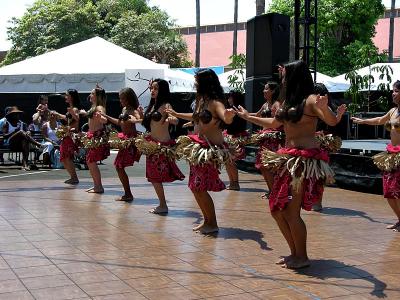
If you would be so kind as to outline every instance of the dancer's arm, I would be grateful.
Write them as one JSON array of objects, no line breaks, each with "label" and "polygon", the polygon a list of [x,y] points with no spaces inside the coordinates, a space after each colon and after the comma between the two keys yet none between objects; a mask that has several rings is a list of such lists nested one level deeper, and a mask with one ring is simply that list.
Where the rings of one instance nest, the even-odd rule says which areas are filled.
[{"label": "dancer's arm", "polygon": [[275,118],[262,118],[254,116],[251,116],[243,107],[239,106],[239,107],[236,111],[237,115],[251,123],[261,126],[265,128],[277,128],[283,125],[283,123],[282,123]]},{"label": "dancer's arm", "polygon": [[214,109],[219,119],[220,119],[226,124],[231,124],[233,121],[234,116],[236,115],[236,111],[234,109],[230,108],[231,109],[226,109],[223,103],[219,101],[213,101],[211,105],[214,106]]},{"label": "dancer's arm", "polygon": [[164,114],[166,114],[166,117],[164,122],[166,122],[172,125],[177,125],[179,122],[178,118],[167,112],[168,109],[171,109],[172,111],[172,107],[168,102],[165,106]]},{"label": "dancer's arm", "polygon": [[[308,99],[312,106],[311,107],[317,116],[329,126],[333,126],[337,125],[338,121],[337,115],[332,111],[328,105],[328,99],[327,95],[316,95],[318,96],[314,99]],[[346,107],[341,106],[340,110],[343,115],[344,112]]]},{"label": "dancer's arm", "polygon": [[165,108],[165,112],[174,117],[190,121],[194,120],[193,119],[193,113],[179,113],[175,111],[171,108],[167,108],[166,110]]},{"label": "dancer's arm", "polygon": [[350,118],[352,119],[354,123],[358,124],[371,125],[382,125],[386,123],[386,122],[390,120],[390,117],[393,112],[393,110],[396,108],[393,108],[383,116],[374,118],[364,119],[354,117]]},{"label": "dancer's arm", "polygon": [[105,110],[104,107],[100,106],[97,106],[96,108],[96,112],[95,112],[93,117],[98,121],[103,124],[106,124],[108,122],[107,118],[106,118],[102,115],[105,114]]}]

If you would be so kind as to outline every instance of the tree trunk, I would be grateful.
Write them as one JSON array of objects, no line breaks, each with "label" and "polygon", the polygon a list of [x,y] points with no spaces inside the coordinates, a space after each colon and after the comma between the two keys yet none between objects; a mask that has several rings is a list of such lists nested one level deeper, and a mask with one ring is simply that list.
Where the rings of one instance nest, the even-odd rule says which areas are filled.
[{"label": "tree trunk", "polygon": [[232,54],[235,55],[237,55],[237,41],[238,23],[238,0],[234,0],[234,24],[233,41],[233,50]]},{"label": "tree trunk", "polygon": [[195,67],[200,67],[200,0],[196,0],[196,46],[195,63]]},{"label": "tree trunk", "polygon": [[391,3],[390,21],[389,36],[389,48],[388,46],[389,62],[392,63],[393,61],[393,49],[394,31],[394,26],[395,8],[395,4],[396,0],[392,0]]},{"label": "tree trunk", "polygon": [[256,0],[256,16],[257,16],[261,15],[265,13],[265,0]]}]

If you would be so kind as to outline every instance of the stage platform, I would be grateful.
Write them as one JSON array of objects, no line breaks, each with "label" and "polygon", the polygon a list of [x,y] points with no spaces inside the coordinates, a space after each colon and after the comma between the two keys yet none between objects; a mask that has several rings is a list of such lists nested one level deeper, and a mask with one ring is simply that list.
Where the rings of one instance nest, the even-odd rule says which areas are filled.
[{"label": "stage platform", "polygon": [[390,139],[370,139],[368,140],[343,140],[342,143],[342,149],[340,150],[349,150],[349,152],[366,152],[364,153],[373,152],[381,152],[386,150],[386,146],[390,143]]}]

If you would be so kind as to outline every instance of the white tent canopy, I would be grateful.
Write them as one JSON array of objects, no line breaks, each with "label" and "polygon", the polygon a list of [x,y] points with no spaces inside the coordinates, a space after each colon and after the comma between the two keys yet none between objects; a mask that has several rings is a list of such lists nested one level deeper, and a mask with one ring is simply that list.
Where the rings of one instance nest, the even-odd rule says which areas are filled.
[{"label": "white tent canopy", "polygon": [[[376,63],[378,64],[374,64],[369,67],[368,66],[357,70],[357,73],[362,76],[368,75],[369,73],[369,68],[378,67],[382,66],[387,65],[391,67],[393,71],[393,74],[391,75],[392,79],[392,85],[396,80],[400,80],[400,63]],[[371,90],[377,90],[380,83],[387,83],[386,78],[386,76],[383,80],[379,79],[380,72],[372,72],[371,74],[374,78],[374,83],[371,84]],[[336,77],[334,77],[334,80],[342,81],[343,82],[347,82],[347,84],[350,84],[350,81],[345,79],[346,74],[343,74]]]},{"label": "white tent canopy", "polygon": [[[323,83],[324,83],[327,88],[329,92],[343,92],[349,89],[349,84],[342,80],[330,77],[321,73],[317,72],[316,78],[316,82]],[[228,82],[228,77],[232,75],[235,75],[236,70],[233,70],[226,72],[218,76],[221,84],[224,89],[225,93],[231,89]],[[244,78],[246,78],[246,71],[244,68]],[[239,78],[241,81],[240,74],[236,74]]]},{"label": "white tent canopy", "polygon": [[[67,89],[74,88],[81,92],[89,92],[98,82],[107,92],[115,92],[126,86],[130,86],[134,88],[134,84],[126,80],[126,70],[154,70],[154,75],[150,72],[146,72],[148,79],[166,76],[171,83],[171,91],[192,91],[193,87],[189,78],[184,78],[182,72],[169,70],[167,65],[156,63],[98,37],[90,39],[19,62],[0,68],[0,93],[28,93],[37,92],[44,93],[63,92]],[[162,70],[162,72],[155,72],[157,70]]]}]

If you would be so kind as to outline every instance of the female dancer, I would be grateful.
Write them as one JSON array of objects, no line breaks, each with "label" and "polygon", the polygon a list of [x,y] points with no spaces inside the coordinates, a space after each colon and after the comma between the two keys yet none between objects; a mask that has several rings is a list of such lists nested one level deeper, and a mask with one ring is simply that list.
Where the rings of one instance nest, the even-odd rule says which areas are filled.
[{"label": "female dancer", "polygon": [[168,213],[168,207],[166,202],[163,184],[165,182],[172,182],[178,180],[183,180],[184,176],[176,165],[175,160],[171,146],[175,145],[175,141],[170,136],[169,129],[169,125],[175,125],[179,122],[177,118],[166,112],[167,109],[171,109],[170,100],[170,94],[169,85],[167,81],[160,79],[156,79],[150,82],[151,101],[144,114],[143,125],[150,134],[138,139],[136,144],[141,153],[146,154],[146,176],[148,181],[152,183],[159,200],[159,206],[150,210],[149,213],[160,214],[164,214]]},{"label": "female dancer", "polygon": [[88,149],[86,156],[86,162],[93,180],[94,186],[85,191],[92,193],[97,193],[99,194],[104,193],[104,189],[102,185],[101,174],[96,162],[106,159],[110,154],[110,148],[108,142],[108,137],[105,128],[105,124],[107,123],[107,119],[103,116],[106,112],[105,105],[106,107],[106,95],[105,90],[98,86],[91,91],[90,98],[92,105],[91,109],[85,113],[88,118],[89,131],[82,138],[83,146]]},{"label": "female dancer", "polygon": [[[226,125],[226,129],[224,132],[225,139],[229,142],[235,143],[239,148],[239,155],[234,159],[236,160],[245,159],[245,151],[244,146],[248,136],[248,130],[246,132],[247,122],[241,118],[237,116],[235,116],[231,124]],[[228,176],[230,182],[226,189],[239,191],[240,189],[238,171],[237,167],[235,162],[231,162],[227,161],[225,165]],[[244,107],[244,96],[241,92],[231,91],[228,96],[228,104],[231,108],[240,106]]]},{"label": "female dancer", "polygon": [[218,78],[214,71],[207,69],[197,72],[195,77],[197,90],[195,110],[193,114],[183,113],[178,113],[169,108],[167,112],[177,117],[190,121],[194,121],[195,127],[195,135],[181,136],[178,140],[178,155],[188,160],[190,164],[190,169],[189,186],[203,214],[204,219],[204,223],[192,229],[203,234],[213,233],[218,231],[218,226],[215,213],[214,203],[208,191],[212,191],[216,192],[225,189],[225,184],[220,180],[218,168],[223,164],[232,159],[236,155],[235,150],[231,151],[224,142],[222,130],[224,123],[228,124],[232,123],[235,113],[234,109],[225,109],[223,91]]},{"label": "female dancer", "polygon": [[[261,153],[266,149],[276,152],[284,143],[284,139],[283,128],[275,129],[264,127],[263,129],[252,135],[251,140],[258,144],[259,148],[256,155],[256,160],[255,167],[260,170],[268,187],[268,192],[263,195],[263,198],[267,197],[272,189],[273,179],[273,172],[264,167],[261,161]],[[277,83],[269,80],[265,86],[263,92],[265,101],[266,101],[257,113],[250,113],[251,116],[262,118],[270,118],[275,116],[276,111],[280,108],[281,104],[279,100],[280,89]]]},{"label": "female dancer", "polygon": [[138,99],[134,91],[130,88],[124,88],[119,93],[119,97],[122,108],[123,107],[121,115],[116,119],[104,114],[102,115],[110,122],[121,127],[121,132],[113,139],[110,135],[110,145],[113,141],[114,146],[119,149],[118,153],[115,159],[114,164],[120,180],[123,186],[124,194],[116,199],[116,201],[124,201],[128,202],[133,201],[134,198],[131,191],[128,175],[126,173],[125,168],[129,166],[133,166],[134,162],[138,162],[140,158],[140,153],[134,143],[134,138],[137,136],[136,125],[134,124],[142,122],[138,109],[139,105]]},{"label": "female dancer", "polygon": [[377,166],[377,167],[383,171],[383,187],[384,195],[395,214],[398,220],[395,224],[387,226],[387,229],[392,229],[395,231],[400,232],[400,155],[400,94],[400,81],[396,81],[393,85],[393,92],[392,94],[393,102],[396,106],[383,116],[369,119],[363,119],[352,117],[352,120],[356,123],[370,125],[385,125],[386,130],[390,131],[391,143],[387,147],[386,152],[378,154],[374,156],[374,162]]},{"label": "female dancer", "polygon": [[277,112],[274,118],[261,118],[250,116],[246,110],[239,108],[238,114],[247,120],[260,126],[277,128],[283,125],[286,137],[285,148],[279,149],[276,153],[265,149],[263,155],[263,164],[268,168],[276,169],[272,190],[269,199],[270,210],[290,248],[291,254],[277,262],[288,268],[295,269],[306,267],[310,264],[307,254],[306,241],[307,233],[305,224],[300,215],[301,206],[308,211],[319,198],[319,196],[323,191],[323,183],[333,180],[333,173],[328,164],[328,153],[321,149],[315,135],[318,118],[331,126],[337,125],[336,115],[329,109],[327,96],[314,95],[314,84],[308,67],[302,60],[285,65],[285,76],[284,80],[285,98],[282,108]]},{"label": "female dancer", "polygon": [[79,114],[80,100],[79,95],[77,90],[73,89],[68,89],[65,96],[65,101],[68,105],[67,112],[65,115],[55,112],[52,113],[58,117],[56,118],[66,121],[67,125],[66,127],[60,127],[57,134],[61,140],[60,149],[60,160],[63,164],[65,168],[70,176],[64,183],[74,185],[78,184],[79,182],[78,178],[73,161],[75,154],[78,150],[78,148],[72,137],[73,134],[79,133]]}]

